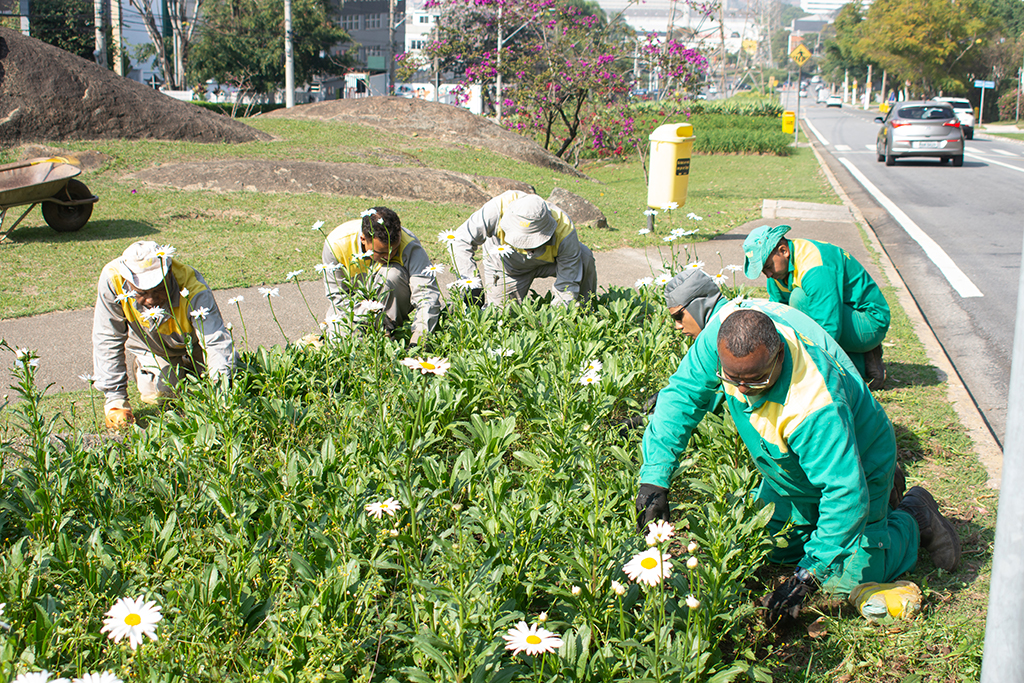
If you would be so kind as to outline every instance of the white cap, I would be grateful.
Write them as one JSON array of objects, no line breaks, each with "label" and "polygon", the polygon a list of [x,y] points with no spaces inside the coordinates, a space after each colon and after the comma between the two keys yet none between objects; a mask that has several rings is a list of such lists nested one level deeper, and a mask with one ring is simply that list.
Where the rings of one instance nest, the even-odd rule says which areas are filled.
[{"label": "white cap", "polygon": [[535,194],[530,194],[511,202],[499,221],[499,227],[504,233],[504,241],[516,249],[535,250],[549,240],[556,230],[557,222],[543,199]]},{"label": "white cap", "polygon": [[164,279],[170,267],[172,259],[160,245],[152,241],[140,241],[132,244],[124,251],[120,259],[115,262],[116,268],[121,276],[137,290],[149,290],[158,286]]}]

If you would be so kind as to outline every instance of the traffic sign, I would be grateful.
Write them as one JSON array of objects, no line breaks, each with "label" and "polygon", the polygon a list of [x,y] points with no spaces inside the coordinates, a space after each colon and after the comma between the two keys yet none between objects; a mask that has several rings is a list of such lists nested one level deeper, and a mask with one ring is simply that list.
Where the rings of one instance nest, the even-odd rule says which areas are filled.
[{"label": "traffic sign", "polygon": [[979,88],[985,89],[986,88],[991,89],[995,89],[995,81],[978,80],[974,80],[974,87]]},{"label": "traffic sign", "polygon": [[799,44],[790,54],[790,59],[802,67],[811,57],[810,51],[803,44]]}]

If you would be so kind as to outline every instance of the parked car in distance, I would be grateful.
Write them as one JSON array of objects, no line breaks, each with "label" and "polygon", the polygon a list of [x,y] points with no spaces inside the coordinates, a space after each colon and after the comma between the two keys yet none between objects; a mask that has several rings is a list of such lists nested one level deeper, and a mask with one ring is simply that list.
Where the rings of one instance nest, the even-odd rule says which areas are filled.
[{"label": "parked car in distance", "polygon": [[886,116],[873,119],[882,126],[876,137],[876,152],[878,161],[892,167],[898,157],[937,157],[942,164],[952,160],[953,165],[959,167],[963,165],[964,140],[960,122],[950,104],[936,101],[906,101],[893,104]]},{"label": "parked car in distance", "polygon": [[955,97],[937,97],[933,99],[936,101],[949,103],[953,108],[961,125],[965,139],[969,140],[973,139],[973,135],[975,123],[975,117],[973,108],[970,102],[967,98]]},{"label": "parked car in distance", "polygon": [[840,95],[836,94],[834,95],[829,95],[826,101],[826,107],[835,107],[842,108],[842,99]]}]

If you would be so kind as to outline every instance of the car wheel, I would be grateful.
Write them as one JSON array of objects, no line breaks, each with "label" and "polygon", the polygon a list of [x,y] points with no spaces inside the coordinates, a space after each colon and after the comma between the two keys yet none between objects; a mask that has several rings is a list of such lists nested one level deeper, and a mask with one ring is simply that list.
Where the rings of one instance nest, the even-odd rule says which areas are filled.
[{"label": "car wheel", "polygon": [[952,157],[953,167],[963,167],[964,158],[962,154]]},{"label": "car wheel", "polygon": [[973,128],[966,128],[965,131],[965,138],[968,140],[973,140],[974,135],[972,134],[974,133]]},{"label": "car wheel", "polygon": [[885,154],[883,153],[879,153],[877,148],[876,146],[876,151],[877,161],[882,163],[885,159]]},{"label": "car wheel", "polygon": [[941,157],[940,158],[940,164],[944,165],[950,161],[951,157],[945,156]]},{"label": "car wheel", "polygon": [[884,156],[886,166],[895,166],[895,157],[892,153],[890,148],[887,146],[885,150],[885,158]]}]

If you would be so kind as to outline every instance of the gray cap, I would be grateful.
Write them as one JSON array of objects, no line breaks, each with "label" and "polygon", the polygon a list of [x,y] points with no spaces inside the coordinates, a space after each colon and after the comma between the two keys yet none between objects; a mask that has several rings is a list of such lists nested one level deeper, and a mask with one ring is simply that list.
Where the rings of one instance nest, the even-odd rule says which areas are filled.
[{"label": "gray cap", "polygon": [[167,248],[159,245],[153,241],[139,241],[130,245],[123,253],[120,259],[115,262],[115,266],[122,277],[136,289],[141,290],[149,290],[158,286],[164,279],[170,267],[172,260],[171,256],[167,255]]},{"label": "gray cap", "polygon": [[534,194],[529,194],[510,203],[501,217],[499,225],[504,234],[504,241],[516,249],[535,250],[549,240],[556,230],[557,222],[544,199]]},{"label": "gray cap", "polygon": [[687,311],[703,329],[715,306],[723,297],[713,278],[700,269],[686,269],[667,283],[665,287],[666,304],[669,309],[683,306]]}]

